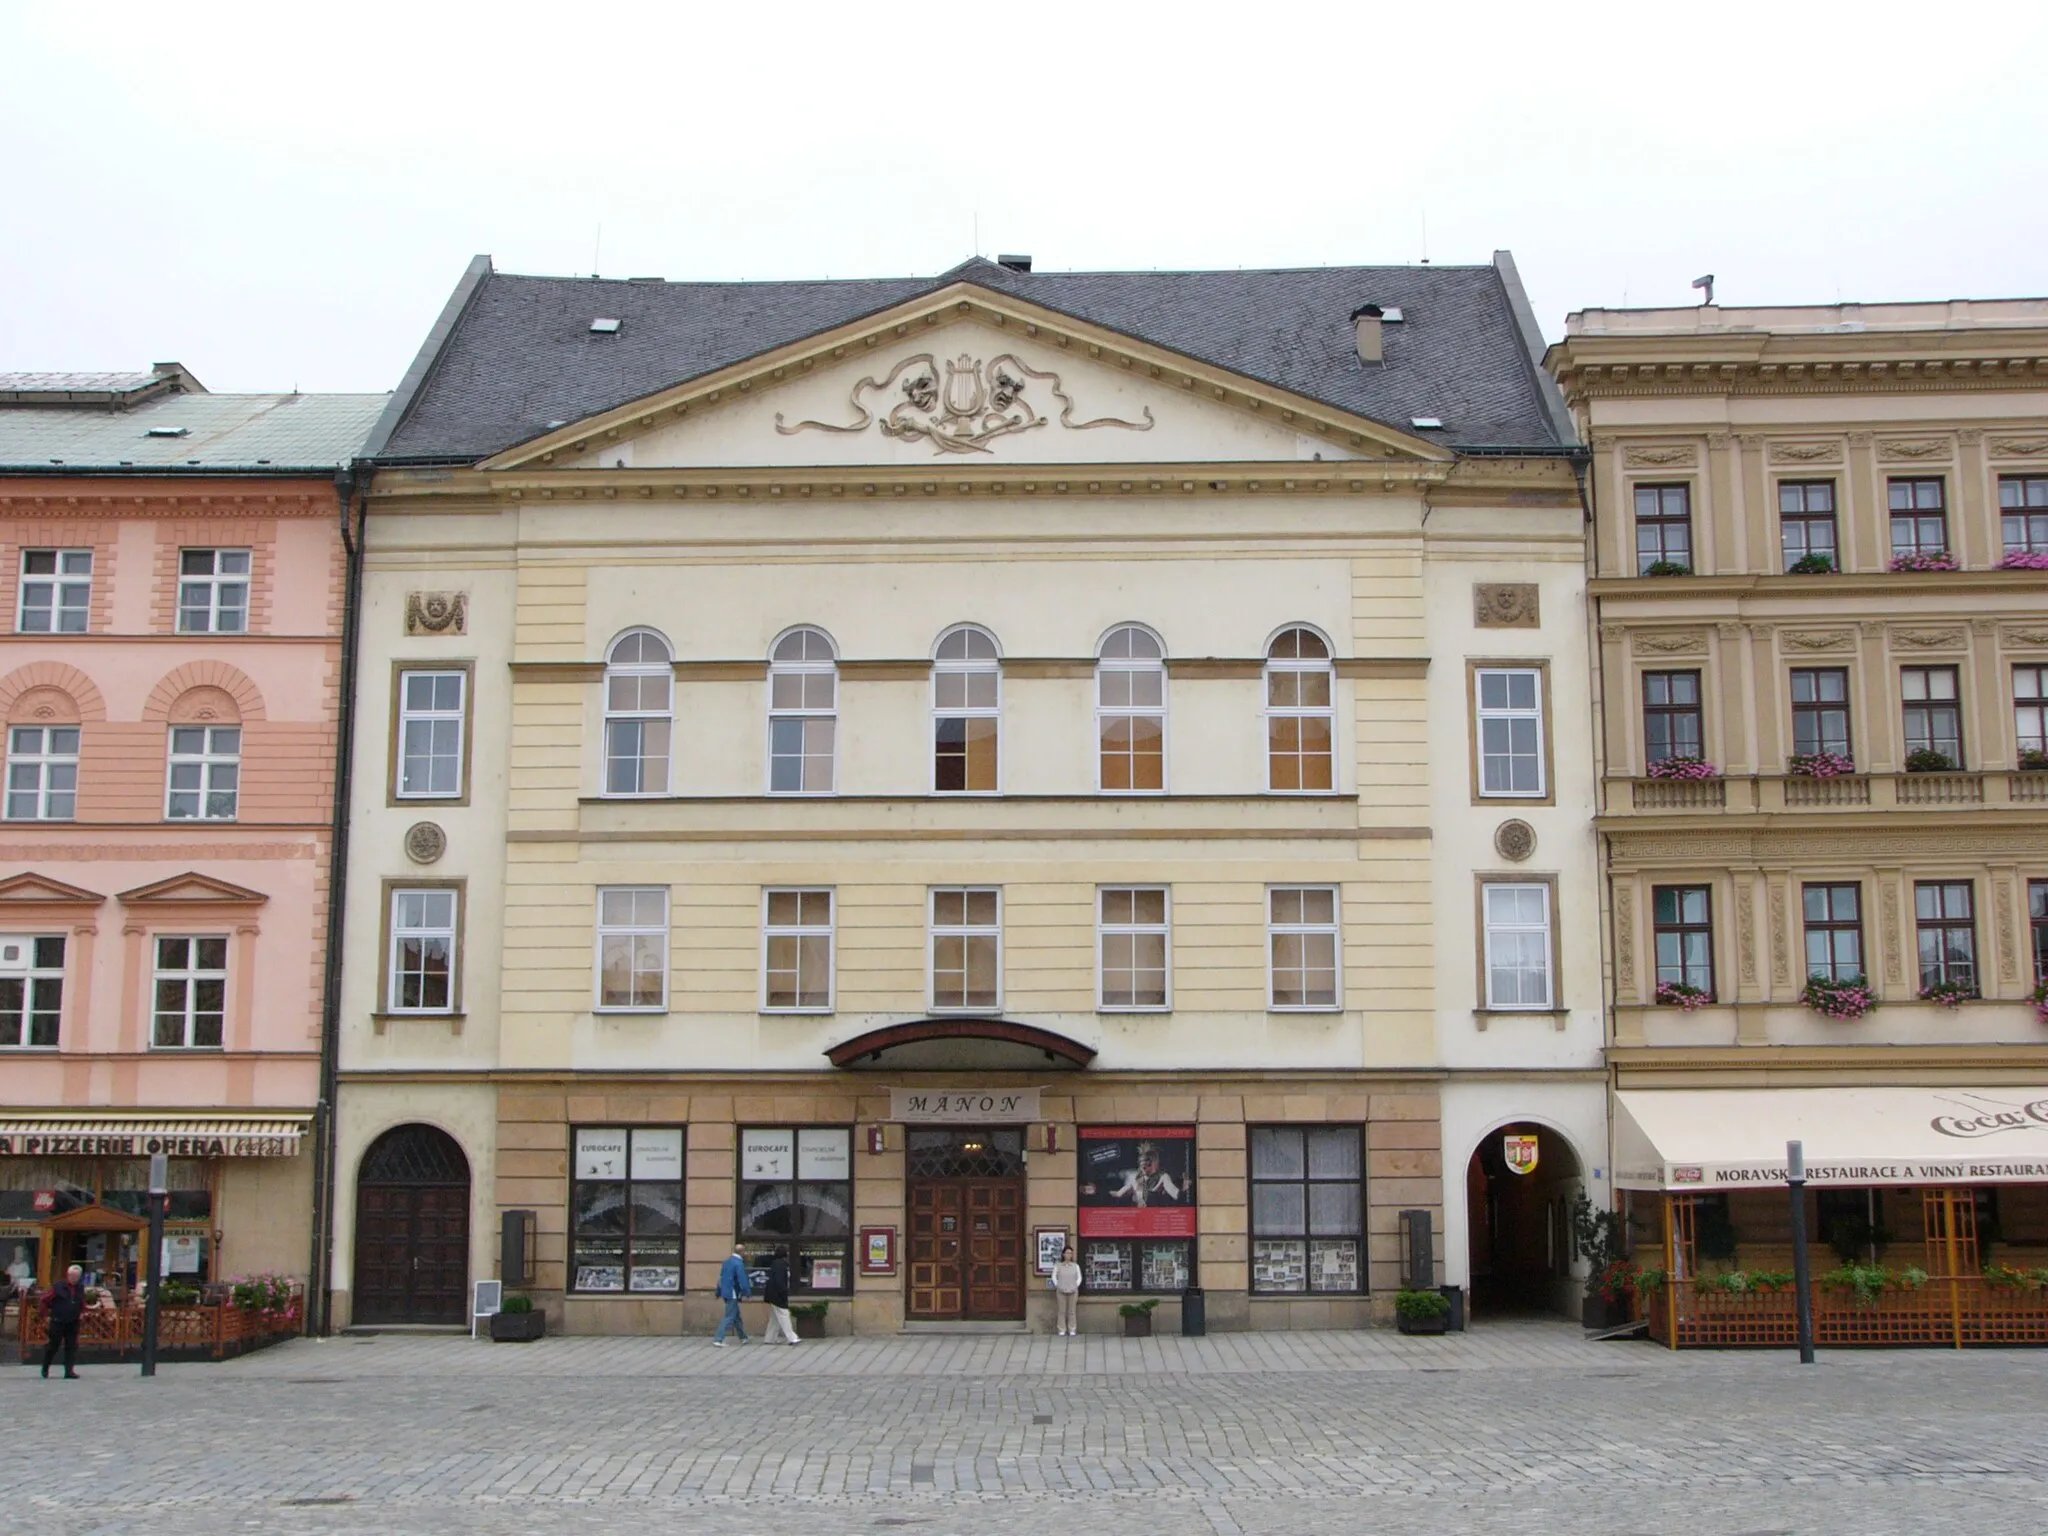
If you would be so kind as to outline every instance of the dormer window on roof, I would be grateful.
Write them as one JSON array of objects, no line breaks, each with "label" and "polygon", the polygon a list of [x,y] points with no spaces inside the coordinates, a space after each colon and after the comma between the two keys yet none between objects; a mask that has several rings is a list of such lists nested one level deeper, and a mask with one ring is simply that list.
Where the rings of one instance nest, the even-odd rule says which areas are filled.
[{"label": "dormer window on roof", "polygon": [[593,318],[588,329],[593,333],[602,334],[617,334],[621,329],[622,322],[618,318],[606,317]]},{"label": "dormer window on roof", "polygon": [[182,426],[170,427],[160,426],[146,428],[146,436],[153,438],[178,438],[188,435],[189,428]]}]

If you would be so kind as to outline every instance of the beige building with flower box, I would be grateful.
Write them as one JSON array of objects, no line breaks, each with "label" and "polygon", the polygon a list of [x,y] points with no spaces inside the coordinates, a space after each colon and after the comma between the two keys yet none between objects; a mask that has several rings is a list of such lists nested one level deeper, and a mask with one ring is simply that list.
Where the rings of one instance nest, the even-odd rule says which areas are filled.
[{"label": "beige building with flower box", "polygon": [[[2048,300],[1576,313],[1548,358],[1592,453],[1600,811],[1612,987],[1617,1182],[1632,1195],[1637,1238],[1675,1275],[1785,1263],[1784,1141],[1798,1137],[1817,1164],[1814,1229],[1846,1256],[1944,1275],[2048,1261],[2048,1037],[2037,1001],[2048,966],[2048,607]],[[1687,1309],[1708,1303],[1680,1285],[1665,1298],[1668,1328],[1695,1342]],[[1732,1142],[1758,1136],[1778,1147],[1773,1171]],[[1893,1145],[1873,1145],[1872,1126],[1920,1127]]]},{"label": "beige building with flower box", "polygon": [[526,278],[473,266],[380,431],[367,534],[340,1103],[337,1311],[366,1323],[460,1318],[469,1282],[501,1275],[500,1232],[531,1212],[534,1234],[507,1274],[569,1332],[709,1330],[723,1257],[788,1255],[801,1299],[829,1301],[831,1330],[1051,1323],[1045,1270],[1067,1241],[1081,1251],[1084,1328],[1114,1329],[1118,1303],[1157,1295],[1168,1328],[1199,1293],[1211,1328],[1319,1327],[1385,1319],[1404,1276],[1404,1211],[1429,1218],[1428,1278],[1547,1304],[1566,1283],[1562,1225],[1570,1195],[1605,1169],[1578,452],[1506,256],[1484,267],[1046,275],[1010,257],[920,279],[731,285]]}]

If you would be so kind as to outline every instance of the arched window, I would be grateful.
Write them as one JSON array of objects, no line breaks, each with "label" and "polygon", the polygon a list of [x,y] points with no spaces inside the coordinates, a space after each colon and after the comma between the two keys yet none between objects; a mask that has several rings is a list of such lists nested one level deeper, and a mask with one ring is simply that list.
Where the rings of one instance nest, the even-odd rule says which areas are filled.
[{"label": "arched window", "polygon": [[1332,789],[1333,677],[1328,644],[1319,634],[1301,626],[1283,630],[1269,645],[1266,672],[1266,710],[1268,730],[1269,788],[1275,791],[1319,791]]},{"label": "arched window", "polygon": [[831,793],[835,788],[836,702],[836,660],[831,640],[817,628],[801,627],[781,637],[772,648],[770,659],[769,749],[771,793]]},{"label": "arched window", "polygon": [[1164,790],[1165,674],[1162,645],[1154,634],[1139,625],[1123,625],[1109,632],[1100,646],[1097,676],[1097,711],[1100,788],[1106,792],[1158,792]]},{"label": "arched window", "polygon": [[617,639],[609,652],[605,679],[604,788],[607,795],[658,795],[668,793],[673,679],[670,647],[654,631],[634,630]]},{"label": "arched window", "polygon": [[998,787],[998,753],[1000,705],[1000,661],[995,639],[983,629],[962,625],[945,632],[936,649],[933,676],[934,737],[934,791],[941,793],[994,793]]}]

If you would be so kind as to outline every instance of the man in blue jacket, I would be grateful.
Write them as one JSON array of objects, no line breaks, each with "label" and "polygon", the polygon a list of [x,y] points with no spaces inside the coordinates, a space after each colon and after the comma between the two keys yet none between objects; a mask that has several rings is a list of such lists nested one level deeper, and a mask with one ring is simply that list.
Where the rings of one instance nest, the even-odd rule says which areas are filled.
[{"label": "man in blue jacket", "polygon": [[724,1314],[713,1340],[714,1347],[724,1347],[728,1331],[736,1331],[741,1343],[749,1342],[741,1317],[740,1302],[752,1294],[751,1279],[744,1256],[736,1245],[734,1252],[723,1264],[718,1283],[718,1294],[725,1304]]}]

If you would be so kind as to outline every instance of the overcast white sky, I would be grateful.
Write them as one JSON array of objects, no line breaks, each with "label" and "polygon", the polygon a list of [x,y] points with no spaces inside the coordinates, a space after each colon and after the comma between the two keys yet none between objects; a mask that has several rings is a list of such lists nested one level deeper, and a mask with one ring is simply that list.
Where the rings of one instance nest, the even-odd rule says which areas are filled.
[{"label": "overcast white sky", "polygon": [[494,4],[146,5],[0,0],[0,121],[7,123],[7,194],[0,206],[0,370],[133,368],[176,358],[215,390],[377,390],[395,386],[472,253],[491,252],[501,271],[724,279],[939,272],[978,249],[1033,253],[1041,270],[1480,261],[1512,248],[1549,335],[1574,307],[1692,303],[1691,278],[1712,270],[1724,304],[2000,296],[2048,292],[2048,4],[1733,4],[1111,4]]}]

